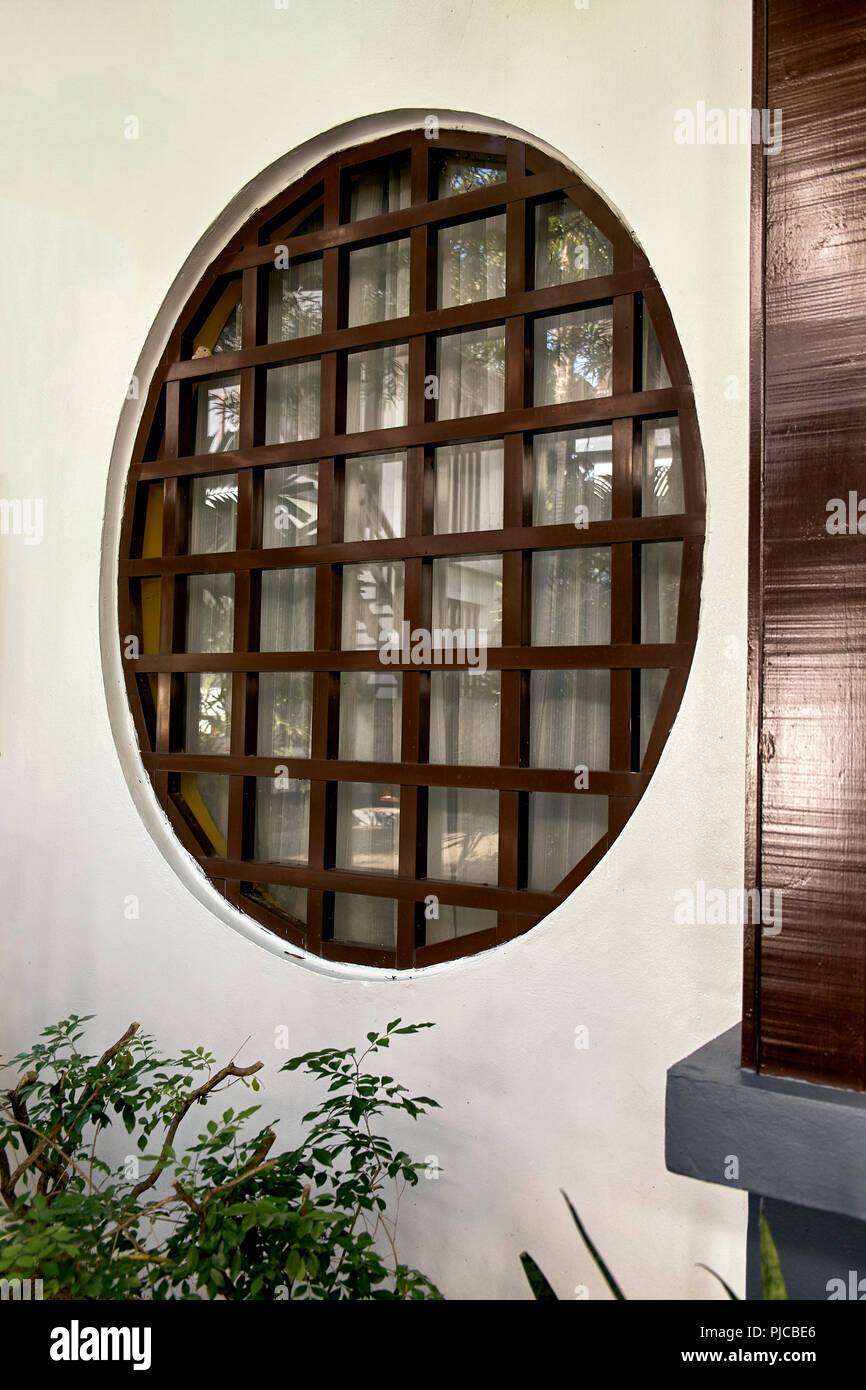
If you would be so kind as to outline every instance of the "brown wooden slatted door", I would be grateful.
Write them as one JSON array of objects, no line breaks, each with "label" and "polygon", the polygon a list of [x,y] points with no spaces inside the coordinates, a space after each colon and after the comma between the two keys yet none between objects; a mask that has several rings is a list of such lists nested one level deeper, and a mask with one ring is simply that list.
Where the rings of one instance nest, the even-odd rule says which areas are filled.
[{"label": "brown wooden slatted door", "polygon": [[827,534],[828,502],[866,494],[866,132],[866,11],[861,1],[768,0],[756,6],[755,107],[783,111],[782,149],[765,157],[757,148],[753,165],[753,235],[750,753],[746,883],[782,891],[782,927],[778,933],[747,931],[743,1062],[750,1068],[863,1090],[866,1086],[866,535]]}]

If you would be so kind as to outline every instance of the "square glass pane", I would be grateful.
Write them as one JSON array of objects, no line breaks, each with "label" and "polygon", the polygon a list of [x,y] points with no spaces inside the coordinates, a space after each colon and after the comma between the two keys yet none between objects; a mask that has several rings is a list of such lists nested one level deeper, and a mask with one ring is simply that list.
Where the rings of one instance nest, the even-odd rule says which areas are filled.
[{"label": "square glass pane", "polygon": [[194,388],[195,400],[195,431],[194,454],[214,453],[237,449],[239,442],[240,380],[239,374],[227,374],[223,376],[200,380]]},{"label": "square glass pane", "polygon": [[341,782],[338,787],[336,850],[336,867],[340,869],[396,875],[398,867],[399,829],[399,785]]},{"label": "square glass pane", "polygon": [[433,583],[432,606],[433,625],[432,648],[446,650],[450,647],[466,647],[468,660],[474,664],[471,651],[485,647],[501,645],[502,597],[502,556],[482,556],[439,557],[433,561]]},{"label": "square glass pane", "polygon": [[609,547],[582,547],[550,551],[538,551],[532,555],[532,613],[532,645],[594,645],[610,643],[610,597],[611,559]]},{"label": "square glass pane", "polygon": [[489,766],[498,766],[500,754],[500,703],[501,677],[498,671],[431,672],[430,736],[430,763],[438,763]]},{"label": "square glass pane", "polygon": [[319,433],[320,387],[320,362],[316,360],[289,364],[267,370],[266,379],[265,444],[293,442],[316,437]]},{"label": "square glass pane", "polygon": [[397,900],[367,895],[334,893],[334,939],[345,943],[395,949],[397,930]]},{"label": "square glass pane", "polygon": [[350,220],[355,221],[396,211],[409,206],[411,199],[411,171],[410,156],[408,152],[378,162],[370,167],[348,174],[350,213]]},{"label": "square glass pane", "polygon": [[566,196],[545,202],[536,206],[535,247],[535,285],[537,289],[610,274],[613,270],[613,250],[611,242],[604,236],[586,214]]},{"label": "square glass pane", "polygon": [[640,673],[640,761],[643,762],[657,714],[667,677],[669,673],[666,668],[643,668]]},{"label": "square glass pane", "polygon": [[438,919],[425,920],[425,944],[429,945],[484,931],[495,930],[497,925],[497,911],[438,904]]},{"label": "square glass pane", "polygon": [[533,490],[533,525],[562,525],[573,524],[582,528],[592,522],[607,520],[611,515],[612,483],[612,430],[609,424],[535,435],[533,442],[534,473]]},{"label": "square glass pane", "polygon": [[232,678],[230,673],[189,673],[184,676],[185,692],[185,733],[183,751],[192,754],[220,755],[229,752],[230,742]]},{"label": "square glass pane", "polygon": [[277,548],[317,543],[318,494],[318,464],[313,462],[267,469],[264,473],[263,529],[263,548]]},{"label": "square glass pane", "polygon": [[440,337],[437,342],[437,366],[438,390],[437,419],[447,419],[501,412],[504,408],[505,329],[499,325]]},{"label": "square glass pane", "polygon": [[347,432],[352,433],[405,426],[407,417],[408,343],[401,343],[365,351],[349,353],[347,364]]},{"label": "square glass pane", "polygon": [[228,821],[229,779],[227,775],[213,774],[182,773],[180,777],[180,792],[187,807],[206,835],[215,853],[225,856]]},{"label": "square glass pane", "polygon": [[300,671],[296,672],[263,672],[259,674],[257,744],[257,754],[261,757],[278,757],[309,758],[311,753],[312,702],[313,672]]},{"label": "square glass pane", "polygon": [[382,540],[405,535],[406,481],[406,451],[347,458],[345,462],[345,510],[343,539],[347,542],[362,540]]},{"label": "square glass pane", "polygon": [[504,445],[502,439],[438,447],[434,453],[435,486],[434,507],[434,532],[438,534],[503,528]]},{"label": "square glass pane", "polygon": [[321,256],[291,264],[287,267],[272,270],[269,275],[268,288],[268,342],[292,340],[321,333],[322,321],[322,259]]},{"label": "square glass pane", "polygon": [[252,885],[251,897],[272,910],[276,910],[284,914],[302,926],[307,922],[307,890],[293,885],[281,885],[256,883]]},{"label": "square glass pane", "polygon": [[402,561],[383,564],[344,565],[342,579],[342,628],[341,645],[344,650],[370,650],[382,648],[394,631],[402,637],[404,581],[404,566]]},{"label": "square glass pane", "polygon": [[463,883],[496,884],[498,872],[498,792],[488,790],[445,787],[430,787],[428,795],[428,876],[433,879],[450,880]]},{"label": "square glass pane", "polygon": [[402,704],[402,674],[386,672],[342,672],[340,679],[339,758],[352,761],[399,762],[401,754]]},{"label": "square glass pane", "polygon": [[189,500],[189,553],[213,553],[234,551],[236,547],[236,527],[238,486],[236,473],[223,474],[194,477],[191,482]]},{"label": "square glass pane", "polygon": [[644,303],[642,323],[642,381],[644,390],[665,389],[671,387],[671,380],[661,350],[649,312]]},{"label": "square glass pane", "polygon": [[609,764],[610,674],[608,670],[574,670],[534,670],[530,677],[530,763],[531,767],[566,769],[581,767],[598,771],[608,770]]},{"label": "square glass pane", "polygon": [[682,552],[682,541],[668,541],[641,545],[641,640],[645,643],[675,643],[676,637]]},{"label": "square glass pane", "polygon": [[233,650],[234,640],[234,602],[235,580],[234,572],[202,575],[189,575],[187,584],[186,651],[191,653],[226,652]]},{"label": "square glass pane", "polygon": [[682,464],[678,418],[674,416],[642,422],[642,516],[653,516],[679,514],[684,511]]},{"label": "square glass pane", "polygon": [[349,252],[349,286],[348,323],[350,327],[383,321],[405,316],[409,314],[410,240],[408,236],[397,240],[380,243]]},{"label": "square glass pane", "polygon": [[504,213],[441,229],[438,234],[438,307],[443,308],[500,297],[505,294],[506,274],[505,236],[506,219]]},{"label": "square glass pane", "polygon": [[440,198],[453,196],[506,181],[506,163],[503,157],[469,154],[463,155],[454,153],[441,155],[438,160],[437,179],[437,194]]},{"label": "square glass pane", "polygon": [[612,306],[600,306],[566,312],[537,319],[535,323],[534,405],[543,405],[583,400],[611,394],[612,348]]},{"label": "square glass pane", "polygon": [[552,892],[608,830],[607,798],[587,794],[549,793],[535,792],[529,794],[529,861],[528,886],[532,891]]},{"label": "square glass pane", "polygon": [[262,572],[260,650],[265,652],[286,651],[308,651],[313,649],[315,594],[315,567],[294,567],[289,569],[266,570]]},{"label": "square glass pane", "polygon": [[256,778],[254,859],[259,861],[302,865],[308,863],[310,781],[283,777]]}]

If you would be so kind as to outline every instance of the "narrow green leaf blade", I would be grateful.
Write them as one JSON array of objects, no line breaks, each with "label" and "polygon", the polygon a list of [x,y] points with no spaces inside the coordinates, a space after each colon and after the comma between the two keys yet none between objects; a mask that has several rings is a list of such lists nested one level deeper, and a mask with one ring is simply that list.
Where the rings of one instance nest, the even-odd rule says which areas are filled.
[{"label": "narrow green leaf blade", "polygon": [[527,1252],[524,1252],[519,1256],[535,1300],[557,1300],[557,1296],[539,1267]]},{"label": "narrow green leaf blade", "polygon": [[761,1261],[763,1292],[765,1300],[788,1300],[788,1295],[777,1250],[766,1218],[762,1213],[760,1231]]},{"label": "narrow green leaf blade", "polygon": [[614,1298],[618,1300],[625,1300],[625,1296],[620,1287],[592,1242],[567,1194],[561,1190],[574,1222],[582,1239],[608,1286]]}]

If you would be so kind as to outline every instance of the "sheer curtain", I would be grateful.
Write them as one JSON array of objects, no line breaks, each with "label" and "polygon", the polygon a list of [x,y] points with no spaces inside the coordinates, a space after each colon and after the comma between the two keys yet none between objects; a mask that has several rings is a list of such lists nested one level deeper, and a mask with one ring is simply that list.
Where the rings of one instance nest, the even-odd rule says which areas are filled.
[{"label": "sheer curtain", "polygon": [[438,304],[440,308],[500,297],[505,294],[505,214],[501,214],[440,229],[438,236]]},{"label": "sheer curtain", "polygon": [[233,573],[189,575],[187,586],[186,651],[192,653],[231,652],[234,645],[234,596],[235,578]]},{"label": "sheer curtain", "polygon": [[500,646],[502,613],[502,556],[481,556],[440,557],[433,560],[432,612],[433,620],[432,642],[434,649],[447,648],[448,644],[458,645],[461,639],[447,637],[442,634],[458,632],[466,644],[468,633],[475,633],[474,641],[479,642],[479,631],[487,634],[482,640],[486,646]]},{"label": "sheer curtain", "polygon": [[268,283],[268,342],[291,340],[320,333],[322,321],[322,257],[290,264],[288,267],[271,270]]},{"label": "sheer curtain", "polygon": [[236,530],[238,485],[236,472],[216,475],[198,476],[191,481],[189,500],[189,553],[212,553],[232,551],[236,548]]},{"label": "sheer curtain", "polygon": [[499,671],[480,672],[472,670],[457,672],[431,672],[430,737],[430,762],[435,763],[493,766],[499,765],[500,709],[501,680]]},{"label": "sheer curtain", "polygon": [[442,336],[437,340],[437,369],[439,394],[437,419],[448,419],[502,411],[504,407],[504,376],[505,338],[504,327],[493,326],[486,328]]},{"label": "sheer curtain", "polygon": [[345,463],[345,504],[344,541],[391,539],[405,534],[406,481],[406,453],[400,452],[346,458]]},{"label": "sheer curtain", "polygon": [[347,870],[394,875],[398,870],[400,785],[341,782],[338,786],[336,839],[336,867]]},{"label": "sheer curtain", "polygon": [[399,762],[401,754],[402,673],[380,672],[342,672],[340,678],[339,758],[346,760],[385,762]]},{"label": "sheer curtain", "polygon": [[312,699],[312,672],[260,672],[259,677],[257,747],[258,756],[309,758],[311,745]]},{"label": "sheer curtain", "polygon": [[407,236],[396,240],[358,249],[349,254],[349,286],[348,323],[350,327],[404,316],[409,313],[410,241]]},{"label": "sheer curtain", "polygon": [[530,766],[573,770],[577,766],[599,771],[608,770],[609,764],[610,670],[536,670],[530,676]]},{"label": "sheer curtain", "polygon": [[642,324],[642,336],[643,390],[666,389],[672,385],[649,312],[644,304]]},{"label": "sheer curtain", "polygon": [[378,650],[394,630],[400,639],[403,616],[404,572],[403,561],[380,564],[344,565],[342,580],[342,628],[341,647],[346,650]]},{"label": "sheer curtain", "polygon": [[349,353],[347,365],[346,409],[346,430],[350,433],[397,427],[407,424],[408,343],[400,343],[381,348]]},{"label": "sheer curtain", "polygon": [[382,161],[350,177],[350,220],[355,221],[392,212],[409,206],[411,199],[411,164],[409,155],[401,155],[391,159]]},{"label": "sheer curtain", "polygon": [[642,422],[642,516],[675,515],[684,511],[683,480],[678,417],[673,416]]},{"label": "sheer curtain", "polygon": [[201,380],[195,388],[195,437],[194,450],[196,454],[213,453],[237,449],[239,437],[240,376],[227,374],[222,376]]},{"label": "sheer curtain", "polygon": [[334,937],[337,941],[394,949],[396,944],[397,924],[397,900],[364,895],[334,893]]},{"label": "sheer curtain", "polygon": [[612,430],[609,424],[535,435],[533,442],[533,525],[558,525],[607,520],[611,514],[612,482]]},{"label": "sheer curtain", "polygon": [[611,394],[612,348],[612,306],[600,306],[562,313],[538,319],[535,323],[534,404],[544,405],[583,400]]},{"label": "sheer curtain", "polygon": [[[672,644],[676,639],[682,553],[682,541],[656,542],[641,545],[641,642]],[[668,672],[664,669],[644,668],[640,676],[640,735],[641,761],[644,757]]]},{"label": "sheer curtain", "polygon": [[304,865],[308,860],[310,782],[306,780],[270,777],[256,779],[255,839],[254,856],[257,861]]},{"label": "sheer curtain", "polygon": [[495,930],[497,926],[497,915],[496,911],[447,905],[439,903],[437,909],[439,918],[425,919],[425,944],[429,945],[478,932]]},{"label": "sheer curtain", "polygon": [[435,468],[434,532],[439,534],[503,528],[503,512],[504,445],[502,440],[491,440],[435,448]]},{"label": "sheer curtain", "polygon": [[588,794],[548,793],[534,792],[529,794],[529,859],[528,888],[539,891],[552,891],[593,846],[607,831],[607,797]]},{"label": "sheer curtain", "polygon": [[303,463],[266,469],[264,475],[263,530],[263,548],[282,548],[316,543],[318,512],[318,463]]},{"label": "sheer curtain", "polygon": [[265,444],[293,442],[316,437],[319,431],[320,383],[320,361],[309,361],[289,364],[269,369],[266,374]]},{"label": "sheer curtain", "polygon": [[448,787],[430,787],[428,795],[428,874],[431,879],[451,880],[466,883],[496,884],[498,873],[498,792],[489,790]]}]

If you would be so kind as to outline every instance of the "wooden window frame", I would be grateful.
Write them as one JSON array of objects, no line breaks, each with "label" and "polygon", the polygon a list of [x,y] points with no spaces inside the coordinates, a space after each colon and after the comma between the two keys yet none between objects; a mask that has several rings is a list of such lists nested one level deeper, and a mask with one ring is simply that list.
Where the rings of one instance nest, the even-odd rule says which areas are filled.
[{"label": "wooden window frame", "polygon": [[[517,139],[444,129],[436,141],[416,129],[339,152],[319,164],[251,218],[207,271],[182,312],[147,394],[128,477],[119,569],[120,638],[142,633],[141,581],[160,580],[160,651],[130,657],[123,643],[126,683],[145,768],[176,833],[214,885],[237,907],[285,940],[323,958],[399,970],[420,967],[484,950],[527,931],[568,896],[604,855],[633,812],[658,761],[684,692],[696,640],[705,521],[703,460],[690,378],[668,307],[644,254],[597,193],[556,160]],[[428,763],[430,667],[396,664],[403,674],[401,763],[345,762],[337,757],[339,671],[381,669],[376,652],[340,651],[339,614],[342,564],[400,559],[405,565],[404,619],[429,630],[432,557],[484,553],[503,555],[503,646],[486,650],[488,669],[501,671],[500,763],[496,768]],[[610,669],[611,707],[609,771],[590,771],[588,787],[577,790],[572,772],[529,767],[529,674],[533,669]],[[611,641],[603,646],[531,647],[529,630],[531,558],[534,549],[611,546]],[[595,424],[612,426],[612,518],[586,525],[532,525],[532,433]],[[613,305],[612,395],[562,404],[532,406],[533,321],[545,315],[601,304]],[[499,878],[495,887],[426,877],[426,787],[443,785],[499,791]],[[432,450],[438,445],[501,437],[504,442],[503,530],[433,535]],[[424,390],[439,334],[496,325],[505,327],[505,398],[502,412],[438,421]],[[607,797],[608,831],[550,893],[527,889],[527,797],[532,790]],[[506,294],[441,310],[435,306],[437,229],[503,209],[506,217]],[[334,868],[337,787],[341,781],[389,782],[401,785],[399,865],[396,877]],[[586,213],[614,247],[612,274],[534,290],[534,204],[561,193]],[[384,541],[342,541],[343,460],[345,456],[399,450],[407,452],[406,536]],[[348,351],[408,342],[408,415],[405,427],[345,433],[345,364]],[[311,783],[309,861],[303,868],[251,860],[256,778],[273,776],[277,763]],[[410,303],[407,317],[346,328],[348,252],[399,234],[410,237]],[[284,550],[261,548],[264,468],[319,459],[319,526],[316,544]],[[256,756],[258,672],[313,671],[311,758]],[[315,651],[285,653],[258,652],[262,570],[315,565]],[[267,276],[282,245],[292,262],[315,253],[323,257],[322,332],[310,337],[267,343]],[[264,445],[265,368],[321,359],[320,436],[298,442]],[[639,516],[641,425],[645,419],[678,416],[683,467],[684,512],[658,517]],[[217,670],[232,674],[231,751],[222,757],[181,752],[184,673]],[[237,548],[231,553],[184,554],[187,480],[225,472],[238,474]],[[218,572],[235,575],[234,651],[220,655],[183,653],[186,575]],[[640,643],[640,543],[683,541],[676,639],[672,644]],[[191,385],[218,372],[240,374],[239,447],[229,453],[192,454]],[[343,180],[354,168],[407,149],[411,155],[411,206],[380,216],[348,223]],[[337,942],[331,938],[333,892],[397,898],[396,950]],[[226,854],[216,854],[176,790],[182,772],[223,773],[230,779]],[[447,198],[434,197],[432,152],[444,151],[505,157],[507,180]],[[195,333],[229,282],[240,277],[242,294],[242,350],[193,356]],[[497,928],[426,945],[423,938],[423,901],[432,893],[442,904],[495,910]],[[638,761],[638,672],[652,667],[669,670],[644,758]],[[642,390],[641,315],[648,310],[672,384],[663,390]],[[308,889],[305,925],[250,896],[255,884],[292,884]],[[145,498],[153,483],[162,487],[162,554],[144,554]],[[324,228],[293,237],[285,231],[305,219],[321,189]]]}]

